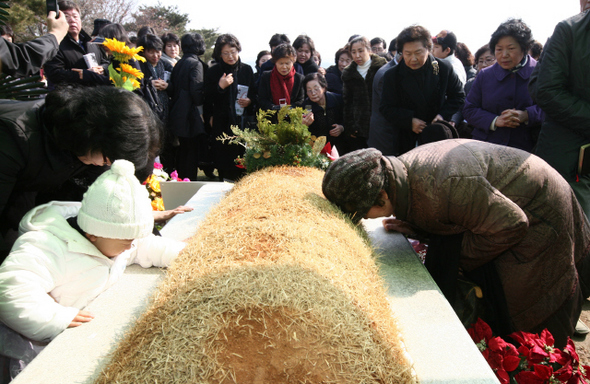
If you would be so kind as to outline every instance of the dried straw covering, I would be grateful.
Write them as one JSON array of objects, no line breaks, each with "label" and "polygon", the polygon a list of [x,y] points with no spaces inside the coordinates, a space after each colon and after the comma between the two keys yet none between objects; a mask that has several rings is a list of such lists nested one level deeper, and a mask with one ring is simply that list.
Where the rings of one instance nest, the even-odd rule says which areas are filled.
[{"label": "dried straw covering", "polygon": [[153,305],[141,318],[121,343],[97,383],[414,383],[410,365],[385,296],[385,291],[364,232],[359,231],[325,200],[321,192],[322,171],[310,168],[279,167],[260,171],[245,177],[211,212],[185,250],[170,269],[156,296]]}]

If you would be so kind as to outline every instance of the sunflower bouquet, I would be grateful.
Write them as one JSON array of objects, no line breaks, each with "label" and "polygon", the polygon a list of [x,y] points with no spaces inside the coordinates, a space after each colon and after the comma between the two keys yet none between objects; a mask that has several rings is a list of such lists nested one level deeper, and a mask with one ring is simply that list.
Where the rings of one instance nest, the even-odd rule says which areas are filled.
[{"label": "sunflower bouquet", "polygon": [[112,62],[108,68],[110,79],[116,87],[123,88],[132,91],[141,87],[138,80],[142,79],[144,75],[141,70],[135,68],[127,63],[133,59],[145,62],[145,58],[139,55],[139,52],[142,51],[143,47],[133,48],[128,47],[125,43],[114,39],[106,39],[102,44],[112,52],[114,61],[119,63],[119,67],[115,69]]}]

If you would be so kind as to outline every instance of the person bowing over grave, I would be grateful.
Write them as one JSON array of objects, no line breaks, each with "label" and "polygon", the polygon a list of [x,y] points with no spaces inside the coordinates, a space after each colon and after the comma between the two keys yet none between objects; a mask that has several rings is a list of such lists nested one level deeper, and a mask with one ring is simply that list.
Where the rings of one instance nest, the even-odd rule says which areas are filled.
[{"label": "person bowing over grave", "polygon": [[356,222],[363,218],[387,217],[383,223],[386,230],[427,238],[429,246],[425,265],[456,311],[461,301],[455,300],[459,277],[478,285],[483,292],[483,310],[471,317],[474,323],[481,316],[498,336],[505,336],[516,330],[538,333],[547,328],[554,335],[556,347],[563,347],[574,332],[584,298],[590,296],[588,248],[590,244],[590,225],[567,182],[551,167],[537,156],[515,148],[464,139],[451,139],[423,145],[399,157],[383,157],[380,151],[371,148],[350,153],[333,162],[325,173],[322,189],[325,196]]}]

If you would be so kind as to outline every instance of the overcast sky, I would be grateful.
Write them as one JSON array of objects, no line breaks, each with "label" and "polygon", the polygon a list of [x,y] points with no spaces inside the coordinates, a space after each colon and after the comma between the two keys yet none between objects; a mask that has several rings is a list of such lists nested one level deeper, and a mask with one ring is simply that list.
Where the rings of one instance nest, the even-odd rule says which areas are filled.
[{"label": "overcast sky", "polygon": [[[232,33],[239,39],[242,46],[241,60],[252,65],[259,51],[268,49],[268,42],[273,33],[286,33],[292,42],[300,34],[308,34],[314,41],[317,49],[321,54],[323,68],[333,64],[335,52],[346,43],[351,35],[358,34],[371,38],[379,36],[388,42],[404,28],[413,24],[419,24],[427,28],[433,36],[444,29],[453,31],[460,42],[464,42],[473,53],[480,47],[488,42],[491,35],[500,23],[512,17],[520,18],[531,27],[534,38],[544,44],[558,22],[579,12],[579,0],[494,0],[490,1],[468,0],[410,0],[406,1],[392,0],[375,0],[356,2],[342,1],[265,1],[227,0],[222,1],[162,0],[163,5],[177,5],[180,12],[189,14],[189,28],[218,28],[218,33]],[[158,0],[138,0],[140,4],[155,5]]]}]

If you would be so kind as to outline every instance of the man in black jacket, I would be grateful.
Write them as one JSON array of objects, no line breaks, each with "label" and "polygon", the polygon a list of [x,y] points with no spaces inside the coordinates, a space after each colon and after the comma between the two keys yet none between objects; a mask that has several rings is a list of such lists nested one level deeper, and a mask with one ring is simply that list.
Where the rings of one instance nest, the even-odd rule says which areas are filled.
[{"label": "man in black jacket", "polygon": [[[71,83],[87,85],[94,85],[109,84],[109,78],[107,75],[107,68],[109,63],[106,55],[99,45],[90,43],[91,38],[86,32],[82,30],[82,25],[79,8],[73,1],[65,0],[58,3],[60,9],[64,14],[69,25],[68,34],[61,42],[59,51],[55,58],[45,65],[45,73],[49,83],[49,88],[52,89],[58,84],[65,83]],[[88,66],[83,55],[94,53],[97,65]]]}]

